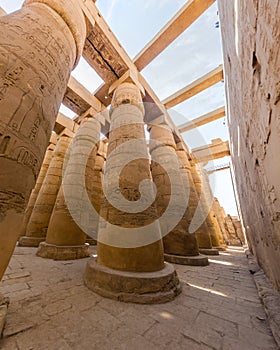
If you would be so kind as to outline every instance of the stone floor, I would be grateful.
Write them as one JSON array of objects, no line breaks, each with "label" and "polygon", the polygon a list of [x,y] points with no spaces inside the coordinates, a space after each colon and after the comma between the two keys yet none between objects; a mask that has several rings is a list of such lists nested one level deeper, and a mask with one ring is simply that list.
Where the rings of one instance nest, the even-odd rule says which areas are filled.
[{"label": "stone floor", "polygon": [[210,258],[210,267],[194,267],[175,265],[183,285],[183,292],[177,299],[170,303],[158,305],[137,305],[118,302],[103,298],[89,291],[83,284],[83,274],[87,259],[66,262],[47,260],[35,256],[36,248],[17,248],[0,289],[3,294],[10,297],[10,305],[3,339],[0,343],[0,348],[4,350],[27,350],[114,349],[142,350],[167,349],[209,350],[213,349],[236,350],[278,350],[267,324],[266,314],[259,300],[255,284],[248,270],[247,261],[242,248],[231,248],[217,256]]}]

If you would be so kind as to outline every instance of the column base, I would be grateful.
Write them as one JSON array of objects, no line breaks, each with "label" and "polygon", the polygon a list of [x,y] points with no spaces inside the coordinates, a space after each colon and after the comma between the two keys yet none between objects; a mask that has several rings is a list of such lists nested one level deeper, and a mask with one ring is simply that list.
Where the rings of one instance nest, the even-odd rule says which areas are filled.
[{"label": "column base", "polygon": [[46,237],[35,237],[23,236],[21,237],[20,237],[18,242],[18,246],[27,247],[38,247],[40,243],[45,241],[46,239]]},{"label": "column base", "polygon": [[116,270],[97,264],[96,258],[93,258],[88,261],[84,277],[85,285],[91,290],[104,297],[124,302],[129,302],[141,304],[153,304],[164,303],[172,300],[181,293],[181,285],[174,267],[170,264],[166,263],[162,270],[154,272],[131,272]]},{"label": "column base", "polygon": [[58,246],[46,243],[47,242],[41,242],[38,248],[36,255],[40,257],[45,258],[57,260],[73,260],[78,259],[85,258],[90,256],[89,246],[88,242],[83,245],[73,246]]},{"label": "column base", "polygon": [[87,243],[90,245],[97,245],[97,240],[93,239],[87,239],[86,242]]},{"label": "column base", "polygon": [[169,254],[164,254],[164,258],[166,262],[183,265],[198,266],[205,266],[209,265],[208,257],[204,256],[206,255],[188,256],[184,256]]},{"label": "column base", "polygon": [[214,249],[217,249],[219,251],[226,251],[227,247],[222,245],[223,246],[215,246]]},{"label": "column base", "polygon": [[210,249],[204,248],[199,248],[199,252],[202,254],[207,255],[219,255],[219,253],[218,249],[214,248]]},{"label": "column base", "polygon": [[3,330],[5,325],[7,312],[8,311],[9,299],[0,294],[0,339],[2,336]]}]

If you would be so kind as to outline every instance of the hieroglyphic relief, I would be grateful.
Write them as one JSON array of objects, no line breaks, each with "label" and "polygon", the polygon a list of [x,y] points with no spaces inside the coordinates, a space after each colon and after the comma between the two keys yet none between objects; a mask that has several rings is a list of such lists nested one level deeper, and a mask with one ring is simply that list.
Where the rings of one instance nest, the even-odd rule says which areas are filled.
[{"label": "hieroglyphic relief", "polygon": [[71,70],[77,63],[81,54],[86,34],[86,26],[83,13],[78,2],[57,0],[45,1],[44,5],[38,1],[29,0],[24,2],[23,9],[6,16],[0,18],[0,159],[0,251],[1,259],[0,266],[0,279],[5,271],[17,240],[23,216],[23,212],[39,172],[55,121],[57,113],[65,93]]},{"label": "hieroglyphic relief", "polygon": [[[57,15],[53,14],[51,9],[46,8],[42,9],[37,5],[31,5],[13,14],[1,19],[1,26],[6,34],[0,37],[0,58],[1,62],[0,69],[0,104],[1,116],[0,123],[1,141],[9,136],[9,142],[5,147],[5,152],[0,155],[11,160],[15,160],[20,164],[31,169],[35,182],[44,154],[67,83],[75,57],[75,44],[70,31]],[[41,17],[49,10],[49,19]],[[53,31],[51,28],[62,29]]]}]

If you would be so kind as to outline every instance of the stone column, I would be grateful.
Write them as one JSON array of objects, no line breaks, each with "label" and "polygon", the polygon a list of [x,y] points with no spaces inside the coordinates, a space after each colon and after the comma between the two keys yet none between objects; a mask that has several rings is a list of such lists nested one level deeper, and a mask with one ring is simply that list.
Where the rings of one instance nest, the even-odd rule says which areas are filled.
[{"label": "stone column", "polygon": [[239,217],[231,217],[232,219],[233,224],[235,228],[237,237],[239,238],[243,246],[244,245],[246,244],[245,235],[244,235],[241,222],[238,218]]},{"label": "stone column", "polygon": [[[92,181],[92,189],[91,202],[95,209],[98,214],[100,214],[100,210],[103,191],[102,188],[102,172],[106,158],[107,150],[107,143],[100,140],[95,160],[94,169],[92,174],[86,178],[86,182],[88,181]],[[97,243],[98,228],[99,220],[97,220],[94,229],[94,237],[87,236],[87,243],[94,245],[98,244]]]},{"label": "stone column", "polygon": [[25,210],[23,222],[20,233],[20,236],[25,236],[27,227],[35,204],[40,190],[47,172],[52,156],[55,146],[56,145],[52,144],[48,146],[40,171],[40,172],[37,179],[36,184],[34,188],[31,193],[26,210]]},{"label": "stone column", "polygon": [[71,141],[70,137],[66,135],[61,135],[56,146],[46,175],[42,185],[35,204],[26,230],[26,236],[21,237],[19,241],[20,246],[38,247],[39,243],[45,241],[48,227],[50,219],[61,183],[62,177],[62,171],[64,159],[69,145]]},{"label": "stone column", "polygon": [[85,283],[92,290],[106,297],[128,302],[145,303],[157,303],[172,300],[180,291],[180,284],[176,273],[172,265],[164,263],[164,259],[160,228],[154,203],[155,196],[152,184],[148,152],[145,138],[143,118],[144,110],[140,91],[138,87],[130,83],[123,83],[116,88],[112,99],[110,132],[103,187],[105,196],[102,203],[97,246],[98,260],[92,259],[88,262],[85,274]]},{"label": "stone column", "polygon": [[212,226],[209,226],[211,223],[209,212],[209,208],[206,201],[204,194],[202,191],[202,181],[200,176],[197,170],[196,164],[190,159],[191,167],[191,172],[194,183],[199,201],[199,210],[201,210],[201,215],[206,218],[205,221],[205,229],[207,226],[207,230],[200,231],[195,234],[197,238],[200,252],[207,255],[220,255],[217,249],[213,248],[212,243],[211,236],[213,233]]},{"label": "stone column", "polygon": [[213,247],[221,251],[227,250],[226,249],[226,247],[217,219],[213,210],[213,203],[214,199],[210,185],[209,181],[209,177],[201,168],[201,176],[203,177],[204,185],[204,193],[206,201],[210,209],[209,214],[207,218],[207,223],[210,230],[210,235]]},{"label": "stone column", "polygon": [[236,246],[242,246],[242,245],[241,241],[237,235],[237,233],[231,217],[230,215],[227,215],[225,219],[225,225],[229,235],[229,245]]},{"label": "stone column", "polygon": [[[216,234],[215,241],[218,242],[212,245],[219,250],[223,250],[222,251],[226,249],[226,245],[223,237],[221,229],[219,224],[215,213],[213,209],[213,207],[210,212],[211,221],[212,221]],[[217,244],[219,245],[216,245]]]},{"label": "stone column", "polygon": [[22,9],[11,14],[0,18],[0,108],[1,112],[0,123],[0,192],[1,196],[0,209],[0,277],[1,279],[15,246],[26,207],[31,191],[35,184],[53,128],[57,114],[65,92],[71,71],[78,61],[83,49],[86,33],[85,19],[78,2],[61,0],[26,0]]},{"label": "stone column", "polygon": [[218,222],[220,229],[222,233],[224,242],[228,243],[229,241],[229,236],[227,230],[225,226],[225,219],[226,215],[224,210],[221,206],[218,199],[216,198],[214,198],[213,206],[212,208],[214,212]]},{"label": "stone column", "polygon": [[[79,225],[81,221],[89,219],[90,213],[87,216],[82,206],[71,207],[71,203],[80,203],[84,194],[78,189],[79,183],[74,183],[72,188],[63,186],[65,177],[70,177],[74,180],[83,171],[85,171],[85,182],[86,187],[84,195],[88,195],[90,199],[93,195],[93,187],[92,176],[94,172],[94,168],[97,150],[97,145],[99,141],[101,125],[97,118],[91,118],[83,123],[81,128],[77,132],[69,148],[69,155],[66,160],[62,182],[50,220],[45,243],[41,242],[37,251],[37,255],[44,258],[49,258],[57,260],[69,260],[82,258],[90,256],[89,245],[86,241],[87,236],[85,231]],[[80,161],[86,156],[86,169],[82,169],[84,163]],[[87,182],[86,177],[90,177]],[[75,209],[75,215],[72,214]]]},{"label": "stone column", "polygon": [[[152,162],[151,166],[153,179],[157,189],[156,205],[157,205],[158,216],[161,217],[168,210],[168,206],[171,205],[171,199],[176,204],[170,213],[170,216],[166,215],[165,219],[161,221],[161,228],[164,235],[163,239],[165,260],[174,263],[187,265],[204,266],[208,265],[208,257],[200,255],[197,240],[195,234],[188,231],[194,214],[193,199],[194,192],[188,180],[188,174],[186,173],[185,164],[179,161],[176,151],[176,145],[174,139],[173,134],[168,125],[155,125],[151,124],[148,128],[150,132],[150,151]],[[174,212],[183,213],[178,218],[178,222],[175,223],[174,227],[169,227],[174,216]]]}]

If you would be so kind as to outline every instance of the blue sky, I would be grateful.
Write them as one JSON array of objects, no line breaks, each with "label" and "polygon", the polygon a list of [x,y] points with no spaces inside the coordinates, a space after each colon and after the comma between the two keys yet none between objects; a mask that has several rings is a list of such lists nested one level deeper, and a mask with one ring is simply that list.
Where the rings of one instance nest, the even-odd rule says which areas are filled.
[{"label": "blue sky", "polygon": [[[220,31],[214,26],[218,19],[216,2],[201,17],[144,69],[142,73],[159,97],[162,100],[208,72],[222,63],[222,58],[220,38]],[[186,0],[151,0],[147,1],[139,0],[97,0],[96,4],[104,18],[108,23],[122,45],[133,59],[137,54],[172,17],[182,7]],[[169,112],[177,126],[225,104],[224,84],[221,82],[169,110]],[[192,131],[184,132],[182,136],[191,149],[211,142],[212,139],[219,138],[223,140],[229,139],[225,117]],[[210,177],[214,192],[227,212],[233,215],[237,215],[229,170],[217,172]],[[74,77],[83,84],[93,93],[103,80],[82,59],[73,73]],[[0,4],[8,13],[16,10],[21,7],[23,0],[0,0]],[[72,118],[75,114],[62,105],[61,112]],[[214,162],[214,164],[224,163],[228,160],[225,158]]]}]

